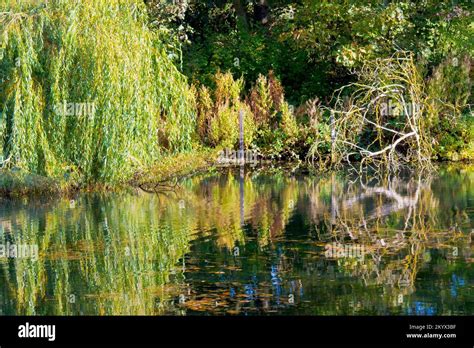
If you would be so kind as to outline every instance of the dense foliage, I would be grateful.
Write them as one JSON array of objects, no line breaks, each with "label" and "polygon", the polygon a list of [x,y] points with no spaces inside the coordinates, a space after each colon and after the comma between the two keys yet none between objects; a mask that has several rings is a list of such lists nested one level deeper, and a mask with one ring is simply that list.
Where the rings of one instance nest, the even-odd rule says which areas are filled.
[{"label": "dense foliage", "polygon": [[138,167],[154,163],[163,151],[184,151],[190,149],[195,117],[193,105],[193,98],[185,77],[180,74],[170,59],[161,39],[162,34],[148,29],[145,5],[141,2],[119,1],[80,1],[57,0],[45,2],[41,5],[27,1],[3,1],[0,10],[0,72],[1,76],[0,103],[1,118],[0,139],[3,150],[4,164],[47,176],[73,176],[84,182],[116,182],[128,178]]},{"label": "dense foliage", "polygon": [[434,159],[462,160],[474,158],[474,125],[471,108],[473,101],[472,93],[474,28],[471,1],[441,2],[433,0],[392,2],[371,0],[355,1],[267,0],[249,1],[147,0],[79,1],[55,0],[49,1],[3,0],[0,6],[0,140],[3,152],[2,166],[50,177],[71,177],[84,184],[123,182],[160,161],[163,155],[184,152],[203,146],[213,148],[237,148],[240,112],[244,114],[245,146],[269,158],[304,159],[323,168],[344,162],[382,162],[414,164],[427,163]]},{"label": "dense foliage", "polygon": [[336,86],[348,83],[354,78],[352,68],[361,66],[365,61],[389,56],[397,50],[412,51],[431,68],[439,63],[448,55],[472,54],[474,50],[472,11],[472,1],[446,1],[426,0],[417,2],[407,1],[394,2],[373,0],[354,1],[270,0],[260,1],[226,0],[202,1],[178,1],[173,6],[162,0],[148,1],[152,17],[174,29],[182,40],[185,58],[183,69],[192,79],[212,85],[213,76],[218,70],[229,71],[239,76],[243,75],[249,83],[256,80],[259,74],[266,74],[272,69],[280,77],[291,101],[299,103],[314,96],[323,97],[330,95]]}]

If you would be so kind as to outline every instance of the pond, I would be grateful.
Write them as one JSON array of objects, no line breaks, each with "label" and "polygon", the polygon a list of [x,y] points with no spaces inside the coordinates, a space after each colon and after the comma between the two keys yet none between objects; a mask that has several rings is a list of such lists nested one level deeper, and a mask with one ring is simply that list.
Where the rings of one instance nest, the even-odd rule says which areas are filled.
[{"label": "pond", "polygon": [[466,166],[442,167],[434,174],[358,178],[342,172],[316,175],[304,174],[285,169],[243,168],[225,168],[183,180],[174,190],[154,194],[142,192],[112,193],[80,193],[73,199],[6,201],[0,202],[0,310],[3,315],[434,315],[474,315],[473,256],[474,222],[474,166]]}]

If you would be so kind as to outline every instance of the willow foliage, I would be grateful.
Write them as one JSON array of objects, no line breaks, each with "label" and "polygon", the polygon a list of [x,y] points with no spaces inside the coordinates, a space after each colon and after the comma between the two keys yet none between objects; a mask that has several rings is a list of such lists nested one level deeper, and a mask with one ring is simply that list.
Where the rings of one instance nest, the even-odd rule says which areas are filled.
[{"label": "willow foliage", "polygon": [[113,183],[126,179],[139,167],[148,165],[159,159],[161,153],[190,150],[192,133],[195,127],[194,100],[185,78],[176,68],[166,52],[160,33],[152,30],[147,26],[146,10],[141,1],[109,0],[55,0],[47,1],[3,0],[0,6],[0,103],[1,118],[0,139],[2,145],[4,165],[13,166],[41,175],[54,176],[72,173],[83,182]]}]

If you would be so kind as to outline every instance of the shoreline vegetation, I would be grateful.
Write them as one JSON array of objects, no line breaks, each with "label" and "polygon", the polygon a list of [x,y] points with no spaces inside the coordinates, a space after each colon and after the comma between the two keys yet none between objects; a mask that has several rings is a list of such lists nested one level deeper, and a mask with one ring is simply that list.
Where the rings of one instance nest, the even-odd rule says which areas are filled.
[{"label": "shoreline vegetation", "polygon": [[140,189],[146,192],[157,192],[170,190],[176,187],[176,182],[186,177],[205,171],[211,171],[217,163],[215,160],[218,156],[217,152],[208,150],[202,150],[190,153],[173,155],[163,158],[159,164],[141,172],[136,172],[128,182],[116,185],[96,184],[91,184],[87,186],[82,186],[78,183],[64,178],[60,179],[51,178],[24,172],[17,170],[4,170],[0,171],[0,198],[46,197],[65,196],[71,195],[80,191],[120,191],[134,189]]},{"label": "shoreline vegetation", "polygon": [[[212,151],[208,149],[185,154],[173,155],[165,158],[157,165],[142,172],[138,172],[126,183],[112,186],[101,184],[92,184],[88,186],[82,186],[73,182],[51,178],[15,170],[0,170],[0,199],[45,198],[65,197],[72,196],[79,192],[120,192],[130,190],[138,190],[149,193],[163,193],[177,189],[181,180],[196,175],[212,172],[221,168],[232,167],[237,168],[241,167],[241,163],[234,159],[223,162],[219,160],[219,155],[222,151]],[[334,170],[322,171],[307,163],[299,161],[275,161],[257,160],[251,163],[244,163],[246,170],[272,168],[276,170],[286,168],[293,173],[301,172],[313,175],[329,175],[334,172],[343,172],[350,173],[351,166],[347,166]],[[458,170],[461,165],[463,171],[467,167],[474,167],[474,160],[461,160],[457,161],[440,161],[433,163],[434,168],[441,166],[448,170]],[[367,175],[367,171],[357,173],[360,177]],[[374,175],[383,175],[383,173],[369,170]]]},{"label": "shoreline vegetation", "polygon": [[198,1],[166,3],[159,1],[26,1],[6,0],[0,6],[0,197],[48,196],[86,190],[115,190],[133,187],[149,192],[172,190],[177,180],[197,172],[212,170],[219,164],[219,153],[224,150],[238,151],[242,140],[244,149],[271,163],[294,163],[323,172],[347,168],[359,173],[370,170],[376,173],[405,170],[432,171],[437,162],[474,161],[474,126],[472,78],[474,30],[469,3],[443,4],[430,0],[422,7],[407,1],[383,5],[375,1],[349,7],[348,2],[265,1],[234,9],[241,1],[221,1],[209,7]]}]

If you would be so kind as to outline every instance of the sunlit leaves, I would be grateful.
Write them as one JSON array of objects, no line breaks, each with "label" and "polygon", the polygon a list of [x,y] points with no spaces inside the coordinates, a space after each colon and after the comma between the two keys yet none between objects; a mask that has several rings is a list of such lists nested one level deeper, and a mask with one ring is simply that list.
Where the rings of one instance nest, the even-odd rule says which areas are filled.
[{"label": "sunlit leaves", "polygon": [[[0,90],[0,108],[3,114],[2,137],[4,156],[10,158],[12,164],[31,172],[51,176],[61,176],[66,172],[74,172],[82,182],[97,182],[111,183],[126,180],[139,166],[154,163],[163,151],[174,152],[190,150],[195,124],[193,97],[185,78],[181,75],[168,56],[167,43],[162,41],[162,34],[148,28],[148,19],[145,7],[141,2],[116,1],[67,1],[55,0],[39,5],[25,0],[3,3],[0,18],[3,32],[1,70],[7,85]],[[72,105],[72,110],[81,110],[76,106],[89,103],[94,105],[94,113],[57,113],[57,106],[63,104]]]}]

